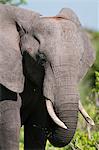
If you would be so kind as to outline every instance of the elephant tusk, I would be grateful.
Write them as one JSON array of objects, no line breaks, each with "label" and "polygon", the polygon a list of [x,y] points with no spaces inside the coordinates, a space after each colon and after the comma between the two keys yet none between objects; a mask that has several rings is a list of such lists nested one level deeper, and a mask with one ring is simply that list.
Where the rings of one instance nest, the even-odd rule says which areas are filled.
[{"label": "elephant tusk", "polygon": [[83,106],[80,101],[79,99],[79,110],[82,115],[89,125],[90,124],[92,126],[96,125],[95,124],[94,122],[85,110]]},{"label": "elephant tusk", "polygon": [[59,119],[55,113],[54,109],[53,108],[52,102],[50,100],[46,100],[46,104],[47,110],[50,116],[55,123],[59,126],[65,129],[67,129],[66,125]]}]

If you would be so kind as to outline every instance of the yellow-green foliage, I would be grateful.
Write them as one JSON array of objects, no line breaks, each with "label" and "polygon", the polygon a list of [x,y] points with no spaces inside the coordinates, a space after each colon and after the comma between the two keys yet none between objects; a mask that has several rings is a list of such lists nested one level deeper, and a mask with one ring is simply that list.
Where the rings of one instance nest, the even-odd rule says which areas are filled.
[{"label": "yellow-green foliage", "polygon": [[[90,140],[88,137],[88,133],[85,131],[81,130],[77,130],[75,135],[71,143],[67,146],[63,148],[57,148],[53,147],[47,140],[46,149],[47,150],[99,150],[98,147],[99,149],[99,132],[94,132],[96,131],[92,132],[91,136],[92,134],[92,138]],[[23,141],[22,139],[20,142],[20,150],[24,150]],[[21,135],[23,136],[22,134],[23,130],[21,130]]]},{"label": "yellow-green foliage", "polygon": [[0,0],[0,3],[5,4],[12,4],[18,6],[22,4],[26,4],[27,0]]},{"label": "yellow-green foliage", "polygon": [[20,149],[18,150],[24,150],[24,144],[23,146],[24,140],[24,134],[23,130],[25,129],[21,128],[20,137]]}]

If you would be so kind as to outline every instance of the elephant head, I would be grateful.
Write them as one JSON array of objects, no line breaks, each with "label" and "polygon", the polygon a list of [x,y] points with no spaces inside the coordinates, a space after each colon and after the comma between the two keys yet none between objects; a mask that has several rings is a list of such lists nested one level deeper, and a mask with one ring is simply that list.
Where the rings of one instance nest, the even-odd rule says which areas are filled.
[{"label": "elephant head", "polygon": [[[60,11],[58,15],[53,17],[40,17],[37,21],[33,27],[33,31],[32,31],[34,38],[35,43],[37,40],[37,49],[35,45],[35,47],[34,54],[32,51],[32,56],[35,57],[35,50],[38,51],[46,56],[47,60],[46,64],[45,65],[45,75],[43,89],[44,95],[46,98],[46,102],[48,111],[53,120],[57,122],[58,125],[55,125],[51,130],[51,132],[48,137],[49,141],[55,146],[62,147],[68,144],[71,140],[72,139],[76,129],[78,116],[79,104],[79,94],[77,86],[80,80],[81,79],[92,64],[94,60],[94,53],[89,41],[88,40],[87,36],[84,34],[78,18],[72,10],[65,8]],[[58,115],[59,119],[57,117]],[[54,112],[53,110],[54,107]]]}]

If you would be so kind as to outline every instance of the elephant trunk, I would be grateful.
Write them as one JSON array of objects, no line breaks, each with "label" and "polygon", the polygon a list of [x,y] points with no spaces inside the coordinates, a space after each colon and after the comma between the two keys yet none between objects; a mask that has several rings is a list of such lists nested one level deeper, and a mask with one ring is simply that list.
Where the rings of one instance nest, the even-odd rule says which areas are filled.
[{"label": "elephant trunk", "polygon": [[67,129],[66,125],[59,119],[55,113],[52,102],[50,100],[46,100],[46,104],[47,110],[50,116],[55,123],[59,126],[65,129]]},{"label": "elephant trunk", "polygon": [[70,65],[71,66],[67,66],[65,65],[62,67],[55,67],[53,68],[55,79],[55,84],[56,84],[54,100],[54,106],[56,114],[62,122],[66,125],[67,129],[64,129],[60,127],[54,123],[53,123],[51,131],[48,138],[49,140],[54,146],[59,147],[63,147],[67,145],[71,140],[72,139],[75,132],[77,126],[78,112],[78,107],[79,95],[77,89],[77,70],[75,70],[75,67]]}]

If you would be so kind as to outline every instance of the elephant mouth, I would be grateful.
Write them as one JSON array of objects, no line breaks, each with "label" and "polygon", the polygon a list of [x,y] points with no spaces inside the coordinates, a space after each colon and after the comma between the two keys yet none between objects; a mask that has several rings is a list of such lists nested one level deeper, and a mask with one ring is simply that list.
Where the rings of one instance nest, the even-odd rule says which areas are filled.
[{"label": "elephant mouth", "polygon": [[64,129],[67,129],[67,127],[57,116],[54,110],[52,102],[50,100],[46,100],[46,104],[47,110],[50,116],[55,123],[59,126]]},{"label": "elephant mouth", "polygon": [[[62,119],[63,121],[62,116],[60,121],[60,119],[56,114],[54,110],[52,102],[50,100],[46,100],[46,104],[47,110],[51,118],[55,124],[54,123],[54,128],[52,127],[53,128],[48,137],[49,140],[54,146],[59,147],[63,147],[70,143],[71,139],[72,139],[76,129],[77,121],[77,117],[78,113],[77,111],[75,112],[74,110],[74,113],[75,114],[68,113],[69,116],[68,116],[66,121],[63,122]],[[83,106],[79,100],[78,107],[78,109],[84,118],[87,123],[91,126],[94,126],[95,125],[94,122],[85,110]],[[71,114],[71,115],[72,116],[70,120],[70,115]],[[73,117],[74,115],[74,119]]]},{"label": "elephant mouth", "polygon": [[[52,102],[50,100],[46,100],[46,104],[47,110],[50,116],[55,123],[59,126],[64,129],[68,129],[66,125],[65,126],[64,122],[62,122],[56,114],[54,110]],[[84,108],[81,102],[80,101],[79,99],[79,104],[78,108],[79,106],[79,111],[82,115],[87,123],[91,125],[92,126],[96,125],[95,124],[91,117],[90,117]]]}]

